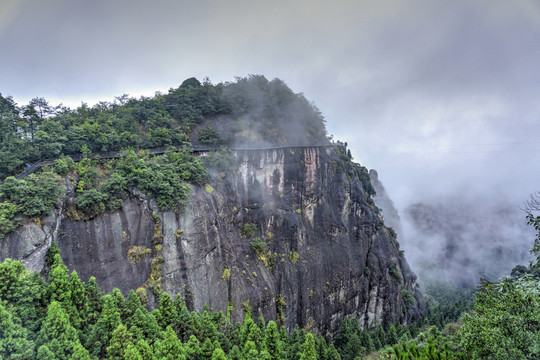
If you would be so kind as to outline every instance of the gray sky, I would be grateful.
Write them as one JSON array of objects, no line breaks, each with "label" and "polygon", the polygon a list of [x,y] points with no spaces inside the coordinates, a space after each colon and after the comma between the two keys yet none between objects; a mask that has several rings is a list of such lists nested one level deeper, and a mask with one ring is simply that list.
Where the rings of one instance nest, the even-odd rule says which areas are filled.
[{"label": "gray sky", "polygon": [[325,115],[329,132],[339,139],[347,141],[356,160],[369,168],[375,168],[400,212],[411,202],[440,198],[510,198],[517,206],[532,192],[540,189],[540,101],[540,1],[500,0],[441,1],[435,0],[347,1],[167,0],[144,1],[130,0],[0,0],[0,93],[13,96],[21,106],[34,96],[44,97],[51,102],[77,106],[82,100],[91,104],[125,93],[135,96],[148,95],[177,86],[188,77],[208,78],[215,83],[252,73],[281,78],[296,92],[303,92]]}]

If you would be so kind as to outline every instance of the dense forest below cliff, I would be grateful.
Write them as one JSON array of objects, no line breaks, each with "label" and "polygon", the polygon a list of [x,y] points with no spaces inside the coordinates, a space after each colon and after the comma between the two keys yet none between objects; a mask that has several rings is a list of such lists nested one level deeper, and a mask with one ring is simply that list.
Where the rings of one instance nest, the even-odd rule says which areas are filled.
[{"label": "dense forest below cliff", "polygon": [[[266,322],[263,317],[252,319],[249,301],[243,304],[245,317],[242,323],[231,323],[228,313],[214,312],[206,306],[203,312],[189,312],[180,294],[174,297],[164,292],[159,296],[159,306],[151,312],[146,309],[147,295],[144,291],[131,291],[126,299],[118,289],[104,295],[93,277],[85,284],[75,271],[69,274],[59,255],[57,247],[53,244],[47,254],[47,281],[42,280],[38,273],[29,273],[19,261],[6,260],[0,266],[0,356],[5,359],[229,359],[339,359],[350,360],[366,358],[376,359],[536,359],[539,353],[540,305],[539,265],[517,267],[513,276],[497,284],[485,283],[479,288],[474,301],[471,293],[442,284],[427,289],[430,306],[424,318],[407,326],[392,324],[385,330],[380,325],[372,329],[362,329],[356,320],[346,319],[334,339],[322,337],[310,324],[302,328],[296,327],[290,334],[273,321]],[[464,315],[474,302],[474,310]]]}]

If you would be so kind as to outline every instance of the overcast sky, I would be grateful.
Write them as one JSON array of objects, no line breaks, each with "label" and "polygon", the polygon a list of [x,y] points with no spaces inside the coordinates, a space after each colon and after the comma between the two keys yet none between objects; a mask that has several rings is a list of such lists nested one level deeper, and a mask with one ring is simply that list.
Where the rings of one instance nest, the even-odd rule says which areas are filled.
[{"label": "overcast sky", "polygon": [[233,81],[235,76],[262,74],[269,78],[280,77],[296,92],[302,92],[319,107],[326,118],[329,132],[337,138],[348,142],[356,161],[370,168],[375,168],[400,211],[413,202],[446,197],[469,199],[479,197],[509,198],[518,206],[532,192],[540,189],[540,1],[479,0],[335,1],[179,0],[0,0],[0,93],[13,96],[20,106],[33,97],[44,97],[54,104],[62,102],[73,107],[84,101],[90,104],[126,93],[137,97],[176,87],[187,77],[208,78],[213,82]]}]

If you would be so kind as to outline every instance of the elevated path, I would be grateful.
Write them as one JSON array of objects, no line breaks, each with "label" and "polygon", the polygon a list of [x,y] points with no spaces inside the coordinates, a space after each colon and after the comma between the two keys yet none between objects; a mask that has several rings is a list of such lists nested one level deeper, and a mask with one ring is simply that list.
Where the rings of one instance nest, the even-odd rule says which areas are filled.
[{"label": "elevated path", "polygon": [[[322,144],[298,145],[270,146],[260,147],[239,146],[225,147],[220,147],[201,145],[194,145],[186,148],[198,153],[219,150],[223,148],[235,151],[244,151],[248,150],[257,151],[266,150],[285,149],[304,148],[345,146],[345,144],[338,142],[334,142],[330,143]],[[41,159],[33,164],[22,172],[16,175],[15,178],[19,180],[29,175],[46,166],[52,166],[57,158],[49,158],[47,159]],[[102,152],[93,154],[87,157],[90,158],[99,158],[103,159],[120,158],[122,155],[122,151],[114,151],[112,152]],[[167,150],[176,147],[158,147],[158,148],[141,149],[152,155],[160,155],[166,152]],[[77,162],[81,161],[85,156],[81,154],[75,154],[71,155],[67,155]],[[180,146],[175,148],[178,149],[182,149]]]}]

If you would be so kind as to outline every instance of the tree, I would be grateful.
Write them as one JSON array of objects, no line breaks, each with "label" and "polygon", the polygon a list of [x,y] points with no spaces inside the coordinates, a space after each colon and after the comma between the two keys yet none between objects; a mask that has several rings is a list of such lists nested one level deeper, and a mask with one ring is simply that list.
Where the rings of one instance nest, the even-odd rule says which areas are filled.
[{"label": "tree", "polygon": [[182,343],[178,338],[171,326],[167,326],[163,340],[158,340],[154,345],[154,349],[157,359],[176,360],[186,360]]},{"label": "tree", "polygon": [[76,271],[74,270],[71,275],[70,280],[71,302],[72,309],[73,311],[71,315],[71,321],[73,325],[76,329],[80,329],[85,325],[88,311],[88,302],[85,289],[84,284],[80,279]]},{"label": "tree", "polygon": [[90,335],[87,340],[86,346],[90,351],[93,356],[100,357],[104,357],[106,353],[106,349],[109,345],[110,340],[113,333],[121,323],[120,311],[115,300],[111,294],[103,296],[103,309],[96,323],[92,328]]},{"label": "tree", "polygon": [[71,286],[69,280],[68,269],[64,264],[59,254],[55,254],[53,264],[49,273],[48,280],[49,284],[50,300],[52,302],[56,301],[60,303],[68,313],[72,313],[71,290]]},{"label": "tree", "polygon": [[27,331],[21,326],[13,322],[13,317],[4,307],[0,301],[0,358],[7,359],[32,359],[34,355],[34,344],[27,339]]},{"label": "tree", "polygon": [[306,334],[306,338],[305,342],[303,346],[303,351],[300,360],[317,360],[317,353],[315,345],[314,336],[310,333]]},{"label": "tree", "polygon": [[271,358],[271,359],[278,360],[282,358],[282,348],[279,334],[276,323],[274,321],[270,321],[265,331],[264,347],[268,352]]},{"label": "tree", "polygon": [[527,276],[513,282],[505,282],[501,284],[487,284],[477,293],[474,311],[466,315],[463,320],[464,324],[458,332],[462,345],[471,359],[537,359],[540,355],[540,280]]},{"label": "tree", "polygon": [[112,334],[110,344],[107,348],[108,359],[123,359],[128,358],[124,355],[129,346],[132,348],[131,352],[138,353],[133,343],[131,334],[128,331],[125,325],[120,324],[115,330]]},{"label": "tree", "polygon": [[69,317],[62,304],[57,301],[52,301],[47,310],[47,316],[43,323],[36,342],[36,346],[46,345],[54,354],[58,359],[68,359],[73,355],[76,349],[80,350],[79,348],[81,344],[76,331],[69,321]]}]

